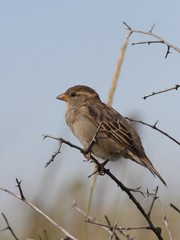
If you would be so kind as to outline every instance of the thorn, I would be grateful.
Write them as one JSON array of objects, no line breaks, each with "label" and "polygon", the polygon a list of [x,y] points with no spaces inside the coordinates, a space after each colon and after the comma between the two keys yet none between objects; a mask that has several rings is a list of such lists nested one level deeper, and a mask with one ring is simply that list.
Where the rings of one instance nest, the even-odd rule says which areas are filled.
[{"label": "thorn", "polygon": [[123,24],[129,29],[127,30],[131,30],[130,26],[124,21],[123,20]]},{"label": "thorn", "polygon": [[153,128],[156,128],[156,126],[159,121],[158,119],[153,126]]},{"label": "thorn", "polygon": [[175,84],[177,85],[175,85],[175,90],[179,90],[178,89],[180,86],[180,85]]},{"label": "thorn", "polygon": [[155,23],[154,23],[149,32],[152,33],[153,30],[155,26]]},{"label": "thorn", "polygon": [[42,135],[43,139],[44,141],[46,137],[45,135]]},{"label": "thorn", "polygon": [[170,46],[167,46],[167,51],[165,57],[166,59],[168,55],[168,54],[172,53],[170,51]]}]

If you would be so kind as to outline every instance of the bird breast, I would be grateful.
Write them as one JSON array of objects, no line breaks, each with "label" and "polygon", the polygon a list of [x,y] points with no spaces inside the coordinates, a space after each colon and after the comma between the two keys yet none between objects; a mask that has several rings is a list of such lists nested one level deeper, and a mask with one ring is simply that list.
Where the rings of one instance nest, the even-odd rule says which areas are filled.
[{"label": "bird breast", "polygon": [[88,115],[87,117],[82,114],[79,113],[79,109],[69,109],[66,113],[66,121],[68,125],[77,139],[79,140],[84,147],[85,148],[87,148],[91,142],[97,130],[97,127],[88,119]]}]

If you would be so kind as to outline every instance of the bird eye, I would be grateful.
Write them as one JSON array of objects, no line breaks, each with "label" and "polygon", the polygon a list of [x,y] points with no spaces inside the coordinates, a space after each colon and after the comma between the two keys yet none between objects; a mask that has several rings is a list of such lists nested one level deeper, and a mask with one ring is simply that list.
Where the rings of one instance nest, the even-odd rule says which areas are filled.
[{"label": "bird eye", "polygon": [[71,97],[75,97],[76,95],[75,91],[74,93],[73,91],[70,95]]}]

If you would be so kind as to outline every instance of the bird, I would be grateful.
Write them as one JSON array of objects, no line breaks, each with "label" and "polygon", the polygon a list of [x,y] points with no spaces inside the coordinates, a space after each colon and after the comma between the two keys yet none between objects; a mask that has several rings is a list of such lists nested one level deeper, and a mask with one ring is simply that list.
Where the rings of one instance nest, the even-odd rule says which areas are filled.
[{"label": "bird", "polygon": [[60,100],[65,101],[66,105],[66,111],[65,116],[66,122],[72,132],[79,141],[83,145],[84,149],[88,149],[91,143],[91,152],[94,156],[107,162],[110,161],[114,161],[118,160],[122,158],[131,160],[150,170],[151,173],[159,178],[165,186],[167,186],[165,181],[159,173],[155,168],[147,156],[144,149],[140,138],[138,134],[127,119],[126,119],[118,112],[112,107],[102,102],[98,94],[95,90],[88,86],[82,85],[77,85],[67,89],[65,92],[57,96],[57,99]]}]

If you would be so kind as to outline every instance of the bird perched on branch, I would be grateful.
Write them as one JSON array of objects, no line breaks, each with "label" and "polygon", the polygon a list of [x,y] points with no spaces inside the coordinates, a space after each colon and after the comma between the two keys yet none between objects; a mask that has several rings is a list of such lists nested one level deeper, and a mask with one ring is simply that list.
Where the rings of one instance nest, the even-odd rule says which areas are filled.
[{"label": "bird perched on branch", "polygon": [[128,121],[119,113],[114,109],[101,101],[99,96],[96,91],[89,87],[81,85],[77,85],[68,89],[65,93],[59,95],[57,99],[65,101],[67,106],[65,117],[68,125],[76,137],[87,150],[91,144],[90,150],[93,155],[106,161],[114,161],[119,159],[122,157],[133,161],[149,169],[152,174],[157,176],[162,181],[165,186],[166,183],[146,155],[140,139],[137,133]]}]

